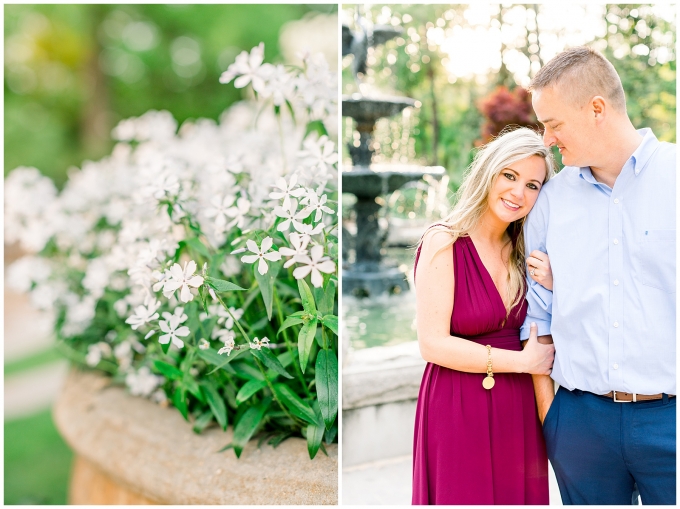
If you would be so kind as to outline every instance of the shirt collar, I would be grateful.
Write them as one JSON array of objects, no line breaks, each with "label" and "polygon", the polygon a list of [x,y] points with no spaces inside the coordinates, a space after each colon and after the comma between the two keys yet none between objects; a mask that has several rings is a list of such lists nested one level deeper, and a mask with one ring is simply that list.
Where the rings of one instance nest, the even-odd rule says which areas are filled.
[{"label": "shirt collar", "polygon": [[[631,161],[635,176],[638,176],[641,171],[645,168],[651,157],[658,147],[660,143],[650,128],[644,128],[637,131],[643,138],[640,144],[623,167],[628,166],[628,161]],[[597,185],[602,184],[593,177],[590,167],[580,167],[580,177],[589,183]]]}]

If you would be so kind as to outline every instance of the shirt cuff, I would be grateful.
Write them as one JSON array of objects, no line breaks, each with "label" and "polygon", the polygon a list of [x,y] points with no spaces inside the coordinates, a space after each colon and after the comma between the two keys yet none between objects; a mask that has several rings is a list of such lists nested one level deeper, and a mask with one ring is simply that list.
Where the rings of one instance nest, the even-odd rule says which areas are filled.
[{"label": "shirt cuff", "polygon": [[520,329],[520,340],[523,341],[528,339],[530,335],[530,326],[531,322],[535,322],[538,327],[538,336],[551,335],[551,322],[547,320],[536,319],[534,318],[530,320],[528,318],[524,323]]}]

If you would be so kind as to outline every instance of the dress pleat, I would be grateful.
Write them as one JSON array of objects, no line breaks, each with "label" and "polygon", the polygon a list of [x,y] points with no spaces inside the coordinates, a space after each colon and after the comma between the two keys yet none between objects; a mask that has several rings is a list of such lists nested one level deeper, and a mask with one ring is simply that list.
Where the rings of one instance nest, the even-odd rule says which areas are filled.
[{"label": "dress pleat", "polygon": [[[491,390],[483,389],[482,382],[486,374],[461,372],[428,363],[423,376],[417,404],[413,452],[413,488],[412,501],[414,505],[461,505],[492,504],[515,505],[548,504],[548,462],[540,423],[537,416],[531,374],[503,373],[494,374],[495,384]],[[503,302],[470,237],[460,237],[453,245],[455,288],[450,334],[481,344],[514,351],[521,350],[519,331],[527,312],[527,305],[524,300],[513,309],[507,319]]]}]

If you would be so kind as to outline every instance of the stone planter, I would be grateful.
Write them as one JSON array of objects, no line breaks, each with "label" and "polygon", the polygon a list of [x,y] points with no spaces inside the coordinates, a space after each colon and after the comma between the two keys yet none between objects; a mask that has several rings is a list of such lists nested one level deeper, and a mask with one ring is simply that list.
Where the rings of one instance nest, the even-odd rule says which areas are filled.
[{"label": "stone planter", "polygon": [[231,441],[231,427],[226,433],[214,427],[198,436],[175,409],[161,407],[144,399],[130,396],[122,388],[110,386],[108,378],[100,375],[72,370],[54,407],[54,418],[59,431],[76,454],[68,499],[71,504],[264,504],[313,505],[338,503],[338,449],[336,444],[327,447],[328,457],[320,451],[314,460],[309,459],[304,439],[288,439],[275,448],[263,444],[259,450],[255,441],[249,443],[238,460],[231,450],[220,453],[216,452]]}]

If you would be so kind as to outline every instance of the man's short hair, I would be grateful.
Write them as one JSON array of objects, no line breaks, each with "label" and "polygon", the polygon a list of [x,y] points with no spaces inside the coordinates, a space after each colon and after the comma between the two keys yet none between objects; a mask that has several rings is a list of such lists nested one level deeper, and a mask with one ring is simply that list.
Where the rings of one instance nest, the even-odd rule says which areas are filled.
[{"label": "man's short hair", "polygon": [[613,108],[621,112],[626,112],[625,96],[619,75],[612,64],[598,51],[588,47],[582,46],[569,49],[557,55],[541,68],[531,82],[528,91],[538,91],[542,89],[558,85],[563,93],[578,107],[582,107],[595,96],[600,95],[610,102]]}]

